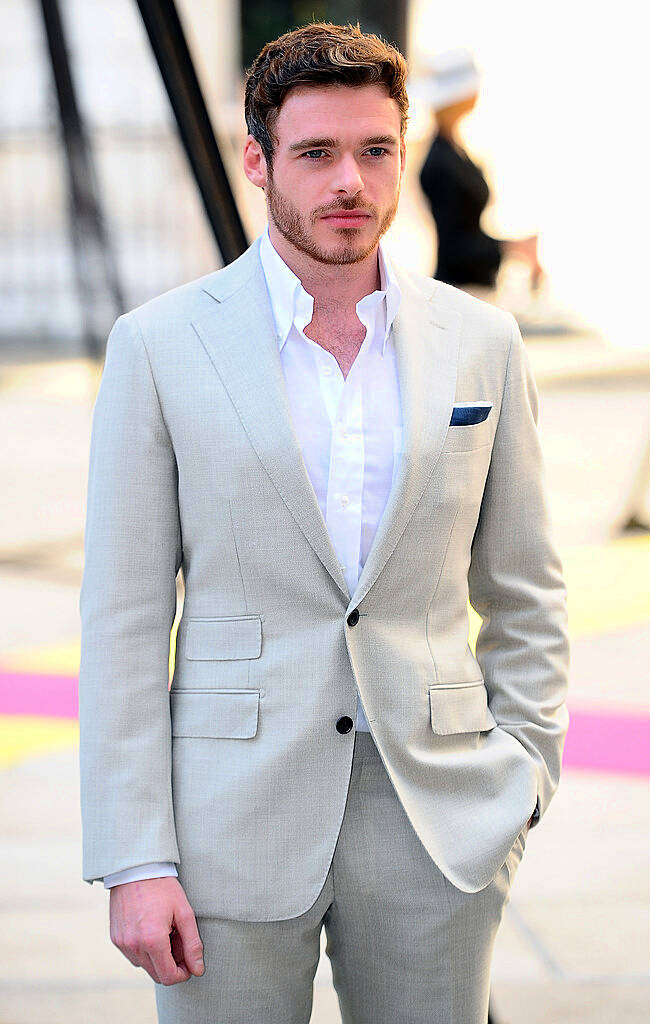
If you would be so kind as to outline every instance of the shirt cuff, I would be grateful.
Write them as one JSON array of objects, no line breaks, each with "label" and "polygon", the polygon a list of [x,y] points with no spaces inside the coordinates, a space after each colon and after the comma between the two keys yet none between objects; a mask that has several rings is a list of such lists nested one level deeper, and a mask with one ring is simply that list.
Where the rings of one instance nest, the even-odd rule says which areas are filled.
[{"label": "shirt cuff", "polygon": [[178,873],[174,862],[152,862],[121,870],[104,876],[104,887],[108,889],[116,885],[151,878],[157,878],[171,876],[177,877]]}]

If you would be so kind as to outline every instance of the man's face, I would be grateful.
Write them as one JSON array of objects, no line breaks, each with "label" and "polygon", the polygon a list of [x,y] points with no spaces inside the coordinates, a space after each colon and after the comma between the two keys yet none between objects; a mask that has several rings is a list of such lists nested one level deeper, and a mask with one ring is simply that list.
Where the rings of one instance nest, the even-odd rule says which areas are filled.
[{"label": "man's face", "polygon": [[296,249],[321,263],[334,264],[356,263],[370,255],[393,220],[397,209],[404,159],[404,144],[400,137],[400,115],[398,106],[382,85],[348,86],[299,86],[291,91],[280,109],[274,128],[276,143],[272,167],[267,167],[262,157],[269,218],[279,233]]}]

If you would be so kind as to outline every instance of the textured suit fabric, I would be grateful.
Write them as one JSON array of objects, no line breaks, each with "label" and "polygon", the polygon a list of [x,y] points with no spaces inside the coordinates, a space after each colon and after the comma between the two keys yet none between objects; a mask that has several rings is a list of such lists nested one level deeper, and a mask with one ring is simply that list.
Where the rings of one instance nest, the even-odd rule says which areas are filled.
[{"label": "textured suit fabric", "polygon": [[[334,728],[341,715],[354,718],[358,686],[377,748],[403,808],[427,852],[452,884],[466,893],[481,890],[496,876],[537,802],[542,816],[556,788],[566,727],[567,638],[564,584],[549,532],[536,419],[538,398],[515,318],[441,282],[397,270],[403,300],[394,327],[404,422],[404,450],[391,494],[357,587],[350,597],[307,475],[291,419],[259,256],[259,240],[232,266],[159,297],[119,319],[112,331],[93,417],[81,610],[80,723],[84,877],[88,882],[136,863],[171,860],[197,914],[260,922],[295,917],[308,910],[324,886],[343,818],[355,735]],[[182,565],[185,587],[171,694],[167,692],[169,635],[175,612],[175,577]],[[491,401],[490,415],[481,423],[450,428],[453,403]],[[474,657],[467,641],[467,597],[484,619]],[[360,620],[352,627],[346,617],[356,607]]]},{"label": "textured suit fabric", "polygon": [[197,922],[204,946],[205,974],[178,986],[155,985],[159,1024],[251,1024],[308,1024],[312,1008],[312,983],[319,959],[321,930],[323,926],[343,1024],[484,1024],[487,1018],[491,961],[496,933],[526,841],[522,832],[491,884],[476,893],[463,893],[447,880],[423,847],[397,797],[370,735],[358,732],[343,824],[325,883],[314,904],[300,916],[283,921],[247,922],[201,917]]}]

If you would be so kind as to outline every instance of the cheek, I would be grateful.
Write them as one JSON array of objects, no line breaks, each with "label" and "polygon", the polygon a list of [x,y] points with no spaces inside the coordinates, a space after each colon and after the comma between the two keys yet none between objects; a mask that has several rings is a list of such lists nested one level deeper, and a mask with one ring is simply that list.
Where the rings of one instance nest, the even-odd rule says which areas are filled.
[{"label": "cheek", "polygon": [[321,193],[321,189],[312,181],[305,181],[303,176],[295,176],[287,180],[286,186],[283,188],[283,192],[288,202],[303,210],[307,210],[315,207],[319,204]]},{"label": "cheek", "polygon": [[401,175],[398,163],[393,166],[382,169],[381,173],[378,172],[372,175],[367,175],[366,180],[366,189],[369,194],[374,196],[378,201],[391,202],[399,192],[401,183]]}]

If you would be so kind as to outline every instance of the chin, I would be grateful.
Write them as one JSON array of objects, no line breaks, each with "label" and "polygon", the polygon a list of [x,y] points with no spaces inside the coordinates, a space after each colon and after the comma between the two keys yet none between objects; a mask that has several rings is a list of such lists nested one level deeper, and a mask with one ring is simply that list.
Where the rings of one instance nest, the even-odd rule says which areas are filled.
[{"label": "chin", "polygon": [[328,248],[335,252],[344,249],[358,250],[360,252],[365,251],[374,244],[375,238],[375,232],[365,227],[342,227],[330,229],[329,237],[323,241],[323,248]]}]

